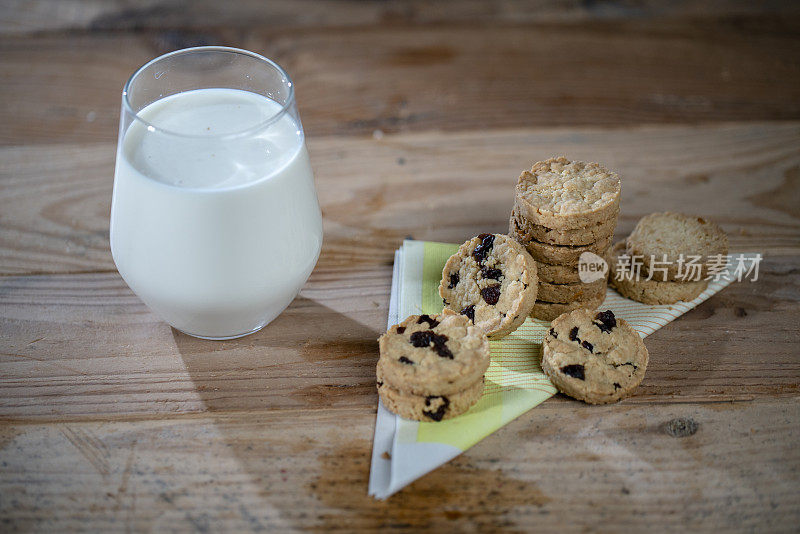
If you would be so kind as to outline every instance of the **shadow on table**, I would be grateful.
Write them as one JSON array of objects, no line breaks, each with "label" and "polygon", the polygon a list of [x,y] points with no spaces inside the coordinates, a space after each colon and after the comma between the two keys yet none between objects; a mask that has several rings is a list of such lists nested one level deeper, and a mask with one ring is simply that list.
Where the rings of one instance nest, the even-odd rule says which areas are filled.
[{"label": "shadow on table", "polygon": [[[173,330],[174,339],[191,378],[225,447],[210,471],[225,476],[211,492],[216,495],[206,506],[188,511],[194,523],[206,525],[210,530],[233,527],[241,530],[306,529],[380,529],[394,526],[451,528],[458,518],[466,520],[474,513],[491,518],[499,501],[509,506],[540,506],[548,501],[533,483],[516,480],[498,469],[475,466],[461,457],[429,474],[386,501],[378,501],[367,495],[376,403],[374,368],[378,353],[376,338],[379,333],[344,315],[308,298],[298,298],[280,317],[257,334],[236,340],[217,342],[200,340]],[[488,483],[495,489],[491,500],[481,488]],[[230,479],[239,480],[236,491],[230,490]]]},{"label": "shadow on table", "polygon": [[192,337],[173,329],[173,337],[190,376],[208,412],[297,409],[365,403],[365,397],[374,396],[374,366],[377,360],[377,332],[346,316],[310,299],[298,297],[278,318],[257,333],[238,339],[223,341],[208,341]]},{"label": "shadow on table", "polygon": [[[298,297],[278,318],[257,333],[236,340],[210,341],[194,338],[173,329],[174,341],[196,390],[206,408],[204,414],[214,422],[208,442],[217,453],[209,473],[221,473],[222,477],[208,490],[215,496],[206,505],[189,511],[193,521],[204,524],[210,530],[249,530],[307,528],[316,524],[318,519],[307,515],[309,509],[320,509],[312,488],[319,475],[321,457],[345,455],[340,449],[342,442],[357,446],[364,480],[346,490],[366,495],[366,480],[377,399],[375,384],[375,365],[378,355],[377,338],[379,333],[344,314],[308,298]],[[230,487],[230,480],[242,481],[234,492]]]}]

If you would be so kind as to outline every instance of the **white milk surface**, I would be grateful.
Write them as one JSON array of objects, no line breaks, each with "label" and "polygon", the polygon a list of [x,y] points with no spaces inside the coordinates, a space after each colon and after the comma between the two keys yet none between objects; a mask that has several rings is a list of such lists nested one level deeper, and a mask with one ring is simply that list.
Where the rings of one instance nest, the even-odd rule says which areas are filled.
[{"label": "white milk surface", "polygon": [[137,114],[146,122],[132,121],[119,145],[111,213],[111,250],[118,270],[128,285],[149,307],[173,326],[187,333],[207,337],[228,337],[248,333],[273,320],[292,301],[314,268],[322,243],[322,221],[302,131],[288,112],[267,125],[263,124],[282,109],[276,102],[255,93],[231,89],[202,89],[175,94],[150,104]]}]

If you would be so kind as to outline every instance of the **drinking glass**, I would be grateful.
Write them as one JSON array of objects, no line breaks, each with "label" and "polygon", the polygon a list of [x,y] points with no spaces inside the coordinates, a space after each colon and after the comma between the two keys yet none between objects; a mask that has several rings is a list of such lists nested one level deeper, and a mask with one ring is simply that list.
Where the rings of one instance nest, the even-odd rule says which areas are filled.
[{"label": "drinking glass", "polygon": [[115,264],[126,283],[148,307],[176,329],[193,336],[209,339],[231,339],[255,332],[277,317],[293,300],[314,268],[322,245],[322,219],[292,83],[286,72],[271,60],[252,52],[226,47],[196,47],[173,52],[151,60],[132,75],[124,88],[110,221],[110,243]]}]

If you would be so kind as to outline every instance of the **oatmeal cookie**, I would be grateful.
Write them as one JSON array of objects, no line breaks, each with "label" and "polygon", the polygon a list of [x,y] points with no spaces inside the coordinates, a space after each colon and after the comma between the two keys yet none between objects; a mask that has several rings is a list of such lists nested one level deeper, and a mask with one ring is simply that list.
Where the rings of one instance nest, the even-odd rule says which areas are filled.
[{"label": "oatmeal cookie", "polygon": [[578,267],[578,262],[570,264],[548,264],[537,261],[537,272],[540,282],[544,281],[555,284],[560,284],[577,283],[581,282]]},{"label": "oatmeal cookie", "polygon": [[379,338],[380,355],[377,366],[377,373],[395,389],[418,395],[450,395],[472,386],[481,379],[489,365],[490,355],[489,342],[483,330],[475,325],[465,316],[457,314],[442,315],[413,315],[391,328]]},{"label": "oatmeal cookie", "polygon": [[484,388],[484,381],[483,377],[463,390],[452,394],[432,395],[417,395],[396,389],[378,375],[377,385],[380,398],[386,408],[392,412],[405,418],[420,421],[439,421],[452,418],[465,412],[481,399]]},{"label": "oatmeal cookie", "polygon": [[603,277],[602,279],[589,283],[554,284],[546,282],[540,280],[539,284],[538,297],[539,300],[554,303],[570,303],[576,301],[598,298],[606,294],[607,280]]},{"label": "oatmeal cookie", "polygon": [[[642,258],[645,273],[653,273],[652,279],[659,281],[697,281],[706,277],[711,256],[728,255],[728,238],[722,229],[714,223],[702,217],[669,212],[648,214],[640,220],[626,241],[626,247],[630,255]],[[700,258],[696,262],[701,272],[698,277],[693,277],[689,271],[691,267],[685,263],[681,267],[681,256],[686,263],[692,255]]]},{"label": "oatmeal cookie", "polygon": [[443,269],[439,292],[446,310],[465,315],[486,332],[489,339],[497,339],[514,331],[526,320],[537,298],[537,268],[533,259],[520,244],[508,236],[500,234],[482,234],[462,244],[457,252],[449,258]]},{"label": "oatmeal cookie", "polygon": [[586,309],[593,310],[599,307],[605,299],[605,293],[600,296],[582,301],[574,301],[570,303],[555,303],[539,300],[536,303],[531,314],[534,318],[551,321],[563,314],[578,309]]},{"label": "oatmeal cookie", "polygon": [[561,392],[574,398],[593,404],[599,404],[615,402],[628,395],[642,382],[648,362],[648,352],[639,334],[624,320],[616,317],[611,311],[596,312],[580,309],[563,315],[554,320],[543,342],[542,369]]},{"label": "oatmeal cookie", "polygon": [[638,277],[632,269],[618,266],[617,257],[626,253],[625,242],[621,240],[612,247],[609,260],[609,283],[614,288],[624,297],[647,304],[656,305],[670,304],[680,301],[691,301],[702,293],[708,286],[708,281],[686,282],[678,282],[647,280],[644,272],[638,273]]},{"label": "oatmeal cookie", "polygon": [[574,229],[554,229],[532,223],[519,213],[519,209],[514,206],[509,222],[509,235],[519,235],[521,243],[533,240],[555,245],[588,245],[602,239],[610,238],[615,230],[619,211],[612,212],[607,220]]},{"label": "oatmeal cookie", "polygon": [[570,161],[563,157],[559,157],[538,162],[528,171],[523,172],[519,178],[516,188],[516,201],[519,213],[532,224],[560,230],[585,228],[611,220],[619,210],[621,185],[619,176],[596,163],[586,163],[578,161]]},{"label": "oatmeal cookie", "polygon": [[533,240],[522,243],[533,258],[538,262],[565,265],[577,264],[581,255],[585,252],[590,252],[604,257],[611,243],[611,235],[603,240],[587,245],[578,246],[558,245],[548,244]]}]

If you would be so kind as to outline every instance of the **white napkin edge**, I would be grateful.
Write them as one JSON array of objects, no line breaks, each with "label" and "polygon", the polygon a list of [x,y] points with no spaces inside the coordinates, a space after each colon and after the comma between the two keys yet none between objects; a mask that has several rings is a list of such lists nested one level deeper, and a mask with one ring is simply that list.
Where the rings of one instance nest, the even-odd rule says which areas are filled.
[{"label": "white napkin edge", "polygon": [[[383,406],[379,398],[376,418],[368,493],[379,498],[386,498],[391,494],[386,494],[391,481],[391,455],[396,429],[396,417]],[[397,323],[398,315],[399,284],[401,279],[400,273],[403,257],[403,248],[402,246],[395,252],[388,315],[387,327]],[[388,458],[384,458],[384,453],[389,454]]]}]

